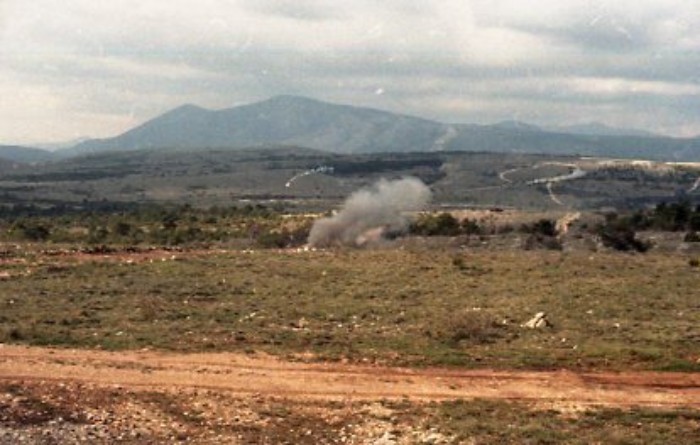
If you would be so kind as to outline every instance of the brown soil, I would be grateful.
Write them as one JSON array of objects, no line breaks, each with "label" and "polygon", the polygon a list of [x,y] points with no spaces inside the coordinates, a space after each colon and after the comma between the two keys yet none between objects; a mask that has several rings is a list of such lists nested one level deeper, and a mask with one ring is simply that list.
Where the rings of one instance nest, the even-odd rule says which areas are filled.
[{"label": "brown soil", "polygon": [[369,444],[458,443],[455,437],[435,429],[429,419],[419,414],[422,403],[452,399],[486,399],[515,401],[539,409],[553,409],[573,417],[583,409],[598,407],[700,408],[700,374],[639,372],[593,373],[433,369],[412,369],[330,363],[287,362],[270,356],[223,353],[182,354],[147,351],[108,352],[0,345],[0,443],[26,444],[93,443],[310,444]]},{"label": "brown soil", "polygon": [[182,354],[146,351],[111,352],[88,350],[69,350],[3,345],[0,349],[0,380],[77,382],[101,385],[115,385],[136,390],[151,390],[163,388],[194,388],[223,390],[231,393],[282,396],[288,398],[336,400],[356,399],[361,400],[395,399],[436,400],[474,398],[522,400],[545,405],[611,406],[616,407],[633,406],[700,407],[700,374],[657,372],[579,373],[568,371],[515,371],[389,368],[385,367],[342,364],[288,362],[267,356],[218,353]]}]

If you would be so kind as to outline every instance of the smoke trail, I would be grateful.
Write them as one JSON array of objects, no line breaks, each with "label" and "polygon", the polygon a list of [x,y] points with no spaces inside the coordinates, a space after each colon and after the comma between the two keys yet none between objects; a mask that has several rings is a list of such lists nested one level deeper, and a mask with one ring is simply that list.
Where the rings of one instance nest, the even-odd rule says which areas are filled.
[{"label": "smoke trail", "polygon": [[341,244],[359,246],[378,239],[388,232],[400,232],[405,230],[408,222],[403,212],[420,210],[427,204],[431,196],[430,189],[417,178],[404,178],[399,180],[389,181],[382,179],[370,187],[354,192],[345,202],[340,212],[333,216],[316,220],[311,230],[308,241],[311,246],[320,247]]}]

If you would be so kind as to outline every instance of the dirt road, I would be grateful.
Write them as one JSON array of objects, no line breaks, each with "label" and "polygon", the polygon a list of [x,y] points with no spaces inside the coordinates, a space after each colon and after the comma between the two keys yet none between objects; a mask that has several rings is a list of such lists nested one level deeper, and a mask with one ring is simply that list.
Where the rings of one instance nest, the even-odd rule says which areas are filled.
[{"label": "dirt road", "polygon": [[479,370],[408,369],[350,365],[286,362],[272,357],[226,353],[204,354],[182,354],[141,351],[116,352],[52,349],[4,345],[0,347],[0,380],[68,382],[127,388],[133,391],[167,389],[215,389],[237,394],[255,394],[288,398],[334,400],[369,400],[392,399],[432,400],[484,398],[527,401],[542,406],[642,406],[673,407],[682,406],[700,408],[700,373],[625,372],[621,373],[576,373],[568,371],[536,372]]}]

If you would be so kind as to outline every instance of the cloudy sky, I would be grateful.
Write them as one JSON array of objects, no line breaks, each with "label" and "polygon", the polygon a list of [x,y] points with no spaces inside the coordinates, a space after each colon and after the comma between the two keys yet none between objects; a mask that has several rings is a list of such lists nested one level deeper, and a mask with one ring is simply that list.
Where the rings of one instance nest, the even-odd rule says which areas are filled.
[{"label": "cloudy sky", "polygon": [[334,102],[374,107],[451,122],[490,123],[514,118],[541,125],[570,124],[601,121],[614,126],[635,127],[678,136],[700,135],[700,0],[385,0],[380,2],[368,0],[127,0],[0,0],[0,143],[33,143],[113,136],[186,102],[210,108],[224,108],[260,100],[279,94],[298,94]]}]

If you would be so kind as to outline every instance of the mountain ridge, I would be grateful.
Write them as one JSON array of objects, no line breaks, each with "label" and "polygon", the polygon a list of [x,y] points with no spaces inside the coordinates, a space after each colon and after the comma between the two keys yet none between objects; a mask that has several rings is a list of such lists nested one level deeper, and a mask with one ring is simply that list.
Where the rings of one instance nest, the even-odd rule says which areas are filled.
[{"label": "mountain ridge", "polygon": [[88,140],[58,153],[63,157],[114,150],[129,150],[153,148],[185,149],[262,147],[268,145],[295,145],[335,153],[353,154],[387,152],[460,151],[482,151],[628,157],[683,161],[700,161],[700,138],[675,138],[651,135],[640,130],[618,129],[597,123],[569,127],[573,133],[562,132],[564,127],[549,129],[517,121],[506,121],[489,125],[463,124],[447,124],[428,119],[370,108],[325,102],[307,97],[280,95],[262,101],[218,110],[211,110],[190,104],[180,106],[112,138]]},{"label": "mountain ridge", "polygon": [[643,130],[631,128],[617,127],[610,126],[600,122],[587,122],[589,123],[580,124],[557,126],[550,126],[542,127],[545,131],[552,132],[579,135],[604,136],[623,136],[646,137],[662,137],[664,136]]},{"label": "mountain ridge", "polygon": [[297,96],[281,95],[256,103],[218,110],[209,110],[191,105],[180,106],[115,137],[84,142],[62,153],[77,154],[117,149],[165,148],[193,148],[246,147],[273,144],[301,145],[333,152],[372,152],[376,146],[385,151],[412,151],[401,148],[391,136],[396,135],[401,139],[410,139],[410,146],[416,151],[428,150],[445,125],[430,120],[373,109],[339,104],[333,104]]},{"label": "mountain ridge", "polygon": [[29,163],[44,162],[52,160],[54,156],[52,153],[46,150],[38,148],[15,145],[0,145],[0,158],[10,161],[21,163]]}]

